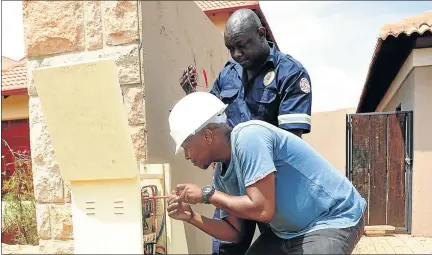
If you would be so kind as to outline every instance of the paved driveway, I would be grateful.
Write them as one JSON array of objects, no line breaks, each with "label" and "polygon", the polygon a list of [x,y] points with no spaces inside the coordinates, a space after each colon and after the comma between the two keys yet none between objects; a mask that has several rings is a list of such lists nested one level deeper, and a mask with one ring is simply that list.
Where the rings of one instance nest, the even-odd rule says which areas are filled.
[{"label": "paved driveway", "polygon": [[[407,235],[391,235],[393,236],[377,237],[362,237],[359,243],[352,254],[432,254],[432,238],[414,237]],[[8,245],[2,244],[2,254],[38,254],[39,252],[38,246],[28,246]]]},{"label": "paved driveway", "polygon": [[432,238],[417,237],[413,237],[409,235],[390,235],[392,236],[378,237],[369,237],[363,236],[353,252],[353,254],[432,254]]}]

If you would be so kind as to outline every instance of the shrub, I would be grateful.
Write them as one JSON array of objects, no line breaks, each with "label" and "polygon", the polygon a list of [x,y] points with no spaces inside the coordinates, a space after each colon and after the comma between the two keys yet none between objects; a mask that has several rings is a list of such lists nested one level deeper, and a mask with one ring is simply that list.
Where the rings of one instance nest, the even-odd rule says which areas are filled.
[{"label": "shrub", "polygon": [[[13,162],[8,164],[13,164],[15,170],[11,176],[4,180],[2,188],[2,203],[4,203],[3,215],[2,238],[5,237],[10,236],[14,244],[20,244],[37,245],[39,240],[37,233],[36,213],[31,160],[30,151],[28,150],[16,151],[10,148],[6,141],[2,141],[4,146],[8,148],[13,157]],[[2,169],[3,178],[6,177],[5,169]]]}]

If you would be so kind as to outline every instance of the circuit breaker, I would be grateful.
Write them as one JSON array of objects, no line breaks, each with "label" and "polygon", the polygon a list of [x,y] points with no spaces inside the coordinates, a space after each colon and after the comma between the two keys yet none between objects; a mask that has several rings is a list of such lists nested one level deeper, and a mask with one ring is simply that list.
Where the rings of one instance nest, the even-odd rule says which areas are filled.
[{"label": "circuit breaker", "polygon": [[143,239],[140,174],[134,153],[128,125],[127,115],[118,79],[118,72],[115,62],[110,59],[98,59],[98,60],[67,65],[37,69],[32,72],[35,84],[62,178],[71,183],[72,199],[72,215],[75,249],[75,254],[143,254]]}]

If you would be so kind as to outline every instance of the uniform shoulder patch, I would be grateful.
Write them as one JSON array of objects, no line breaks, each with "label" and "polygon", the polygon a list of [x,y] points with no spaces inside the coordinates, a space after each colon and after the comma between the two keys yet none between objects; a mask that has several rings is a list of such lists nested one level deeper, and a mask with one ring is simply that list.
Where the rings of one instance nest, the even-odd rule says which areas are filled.
[{"label": "uniform shoulder patch", "polygon": [[265,76],[263,80],[263,84],[266,86],[267,86],[274,80],[275,76],[275,72],[273,71],[269,71]]},{"label": "uniform shoulder patch", "polygon": [[300,89],[305,93],[310,93],[311,90],[309,80],[305,77],[300,80]]}]

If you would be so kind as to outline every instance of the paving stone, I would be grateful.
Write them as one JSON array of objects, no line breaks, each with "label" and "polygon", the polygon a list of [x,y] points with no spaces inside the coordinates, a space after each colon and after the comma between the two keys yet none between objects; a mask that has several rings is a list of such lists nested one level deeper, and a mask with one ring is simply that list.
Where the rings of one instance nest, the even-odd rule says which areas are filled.
[{"label": "paving stone", "polygon": [[392,235],[390,236],[383,236],[377,237],[363,236],[355,248],[352,254],[432,254],[432,238],[420,237],[413,237],[409,235]]}]

